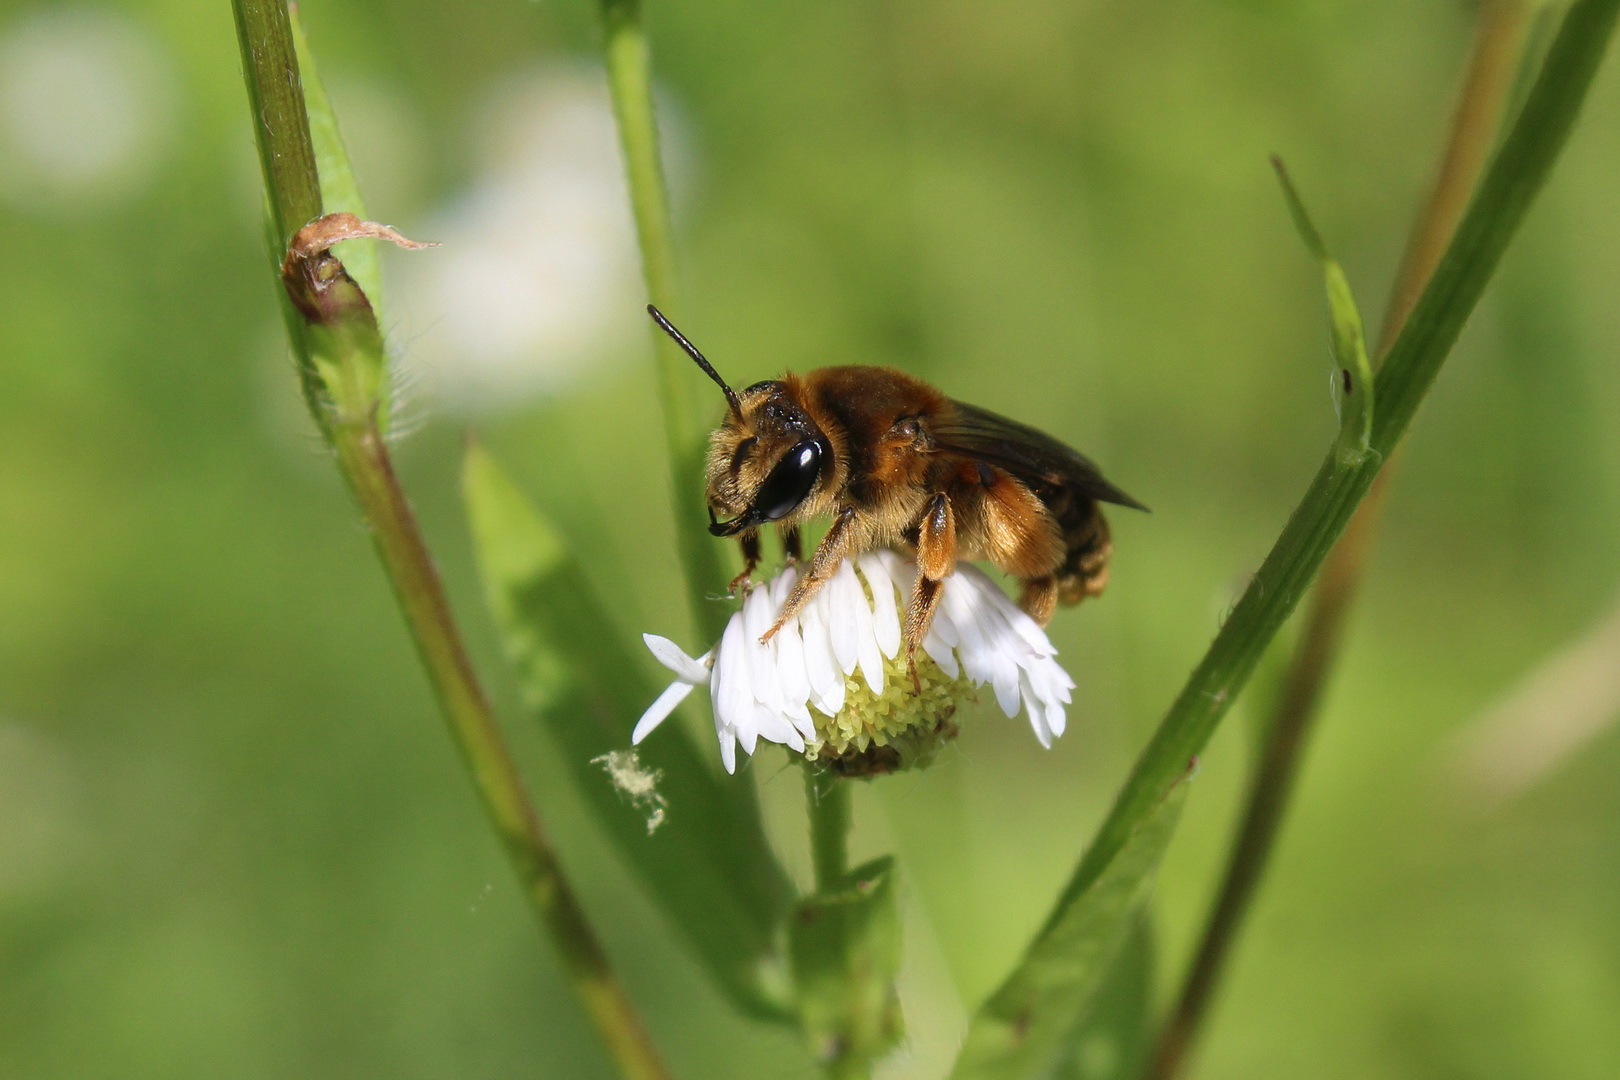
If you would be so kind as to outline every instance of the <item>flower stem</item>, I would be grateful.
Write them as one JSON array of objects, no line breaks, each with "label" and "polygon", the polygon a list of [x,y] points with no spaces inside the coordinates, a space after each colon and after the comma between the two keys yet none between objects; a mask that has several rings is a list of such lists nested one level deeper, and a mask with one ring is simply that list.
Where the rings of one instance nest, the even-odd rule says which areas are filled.
[{"label": "flower stem", "polygon": [[665,1069],[559,865],[468,656],[441,581],[394,470],[378,420],[381,406],[380,382],[361,376],[384,368],[382,338],[368,300],[337,260],[322,252],[321,275],[304,281],[287,269],[300,267],[288,240],[322,211],[319,181],[288,12],[282,0],[233,0],[244,69],[270,207],[272,253],[289,288],[288,323],[315,415],[366,522],[424,668],[481,799],[523,887],[554,942],[589,1014],[626,1080],[669,1080]]},{"label": "flower stem", "polygon": [[[641,0],[601,0],[605,65],[624,158],[645,283],[650,301],[679,322],[672,224],[662,163],[651,83],[649,52],[643,24]],[[693,380],[697,369],[668,336],[651,328],[671,474],[677,542],[686,578],[688,599],[696,628],[706,641],[719,639],[730,611],[707,598],[724,592],[726,581],[717,544],[706,530],[707,507],[703,492],[703,458],[710,411],[695,395],[694,388],[709,384]]]},{"label": "flower stem", "polygon": [[[1296,779],[1300,758],[1342,637],[1343,626],[1359,585],[1391,475],[1387,468],[1378,478],[1327,559],[1281,693],[1267,726],[1265,741],[1223,881],[1180,995],[1159,1036],[1148,1075],[1153,1080],[1171,1080],[1182,1072],[1265,868]],[[1381,334],[1380,355],[1394,344],[1455,232],[1490,154],[1520,58],[1532,9],[1527,0],[1488,0],[1479,11],[1479,23],[1459,102],[1431,196],[1419,214],[1392,291]]]},{"label": "flower stem", "polygon": [[816,890],[821,893],[828,893],[837,889],[849,870],[848,853],[848,835],[851,824],[851,800],[849,783],[830,771],[805,767],[807,809],[809,818],[812,860]]}]

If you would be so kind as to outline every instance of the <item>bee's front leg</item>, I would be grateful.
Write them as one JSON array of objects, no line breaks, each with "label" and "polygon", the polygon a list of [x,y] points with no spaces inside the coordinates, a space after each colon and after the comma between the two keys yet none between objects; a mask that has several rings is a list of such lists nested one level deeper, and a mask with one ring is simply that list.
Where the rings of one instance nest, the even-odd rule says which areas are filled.
[{"label": "bee's front leg", "polygon": [[779,528],[779,536],[783,549],[784,557],[788,562],[796,563],[802,560],[802,547],[800,530],[797,524]]},{"label": "bee's front leg", "polygon": [[810,558],[808,566],[787,597],[775,623],[760,639],[765,644],[790,620],[795,617],[826,581],[834,575],[845,557],[851,552],[856,535],[856,511],[851,507],[846,507],[835,516],[833,523]]},{"label": "bee's front leg", "polygon": [[942,593],[943,579],[954,570],[957,550],[954,517],[946,493],[938,492],[929,500],[917,525],[917,575],[905,619],[905,639],[907,664],[916,694],[922,692],[914,655],[928,632]]},{"label": "bee's front leg", "polygon": [[735,596],[740,591],[750,586],[752,573],[760,561],[761,555],[761,542],[758,530],[751,530],[738,538],[745,565],[741,573],[732,579],[729,585],[729,595]]}]

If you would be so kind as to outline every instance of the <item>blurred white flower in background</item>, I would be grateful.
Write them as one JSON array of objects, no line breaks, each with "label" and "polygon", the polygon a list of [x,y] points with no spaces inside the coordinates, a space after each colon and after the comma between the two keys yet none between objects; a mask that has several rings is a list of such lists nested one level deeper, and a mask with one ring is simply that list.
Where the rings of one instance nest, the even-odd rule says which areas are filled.
[{"label": "blurred white flower in background", "polygon": [[0,24],[0,197],[20,209],[50,212],[65,202],[91,205],[113,203],[136,194],[152,180],[175,135],[178,105],[171,62],[153,37],[130,18],[113,10],[77,6],[37,10]]},{"label": "blurred white flower in background", "polygon": [[419,225],[414,232],[444,245],[430,256],[391,261],[400,284],[388,313],[408,384],[421,388],[436,406],[463,413],[510,407],[529,397],[555,392],[575,379],[602,374],[603,364],[625,354],[644,332],[639,263],[617,137],[605,80],[598,69],[570,65],[499,81],[475,121],[480,136],[472,185],[439,215]]}]

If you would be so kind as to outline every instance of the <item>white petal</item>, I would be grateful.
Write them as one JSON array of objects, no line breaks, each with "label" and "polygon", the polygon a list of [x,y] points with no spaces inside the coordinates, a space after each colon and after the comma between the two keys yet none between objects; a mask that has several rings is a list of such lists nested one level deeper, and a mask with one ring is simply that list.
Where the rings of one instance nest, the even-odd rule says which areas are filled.
[{"label": "white petal", "polygon": [[992,681],[998,705],[1009,719],[1015,717],[1020,710],[1020,671],[1014,659],[1004,649],[994,649],[990,655],[993,670]]},{"label": "white petal", "polygon": [[637,745],[649,734],[660,725],[691,692],[695,688],[690,682],[676,681],[668,686],[644,713],[636,725],[631,736],[632,746]]},{"label": "white petal", "polygon": [[832,578],[823,586],[822,594],[826,596],[825,621],[840,670],[847,676],[853,674],[858,662],[859,642],[857,606],[864,606],[864,598],[849,561],[845,560]]},{"label": "white petal", "polygon": [[779,612],[784,604],[790,591],[797,582],[798,576],[797,570],[790,566],[784,568],[770,583],[771,596],[774,605]]},{"label": "white petal", "polygon": [[709,680],[709,669],[704,661],[711,653],[695,659],[689,656],[670,639],[649,633],[643,633],[643,640],[655,659],[684,681],[693,685],[705,685]]},{"label": "white petal", "polygon": [[[802,752],[805,744],[801,734],[785,717],[760,705],[756,710],[755,723],[759,736],[769,741],[788,746]],[[753,747],[746,747],[752,753]]]},{"label": "white petal", "polygon": [[726,729],[720,733],[720,748],[723,764],[728,774],[735,774],[735,740],[730,730]]},{"label": "white petal", "polygon": [[1044,703],[1038,698],[1029,682],[1027,673],[1024,673],[1020,681],[1028,719],[1037,738],[1043,747],[1050,749],[1055,734],[1047,722],[1047,715],[1044,709]]},{"label": "white petal", "polygon": [[893,659],[897,654],[900,646],[902,629],[896,603],[895,586],[888,569],[893,555],[885,550],[862,557],[859,567],[872,593],[872,615],[877,644],[884,657]]},{"label": "white petal", "polygon": [[824,616],[825,603],[819,595],[802,611],[799,621],[802,633],[805,667],[810,690],[810,703],[830,717],[842,709],[844,698],[844,678],[838,668]]},{"label": "white petal", "polygon": [[776,713],[782,712],[782,699],[776,669],[774,644],[761,644],[759,639],[771,629],[776,617],[776,608],[771,602],[771,589],[758,587],[751,591],[744,605],[742,614],[745,634],[744,653],[747,658],[750,684],[754,699]]},{"label": "white petal", "polygon": [[991,644],[987,641],[974,611],[967,587],[959,581],[946,580],[941,604],[949,609],[953,622],[960,636],[957,653],[970,681],[981,686],[993,679],[994,669],[990,658]]},{"label": "white petal", "polygon": [[1044,657],[1056,656],[1056,651],[1045,632],[1035,620],[1020,608],[993,581],[974,568],[968,567],[974,571],[986,597],[1006,620],[1012,630],[1038,654]]},{"label": "white petal", "polygon": [[[953,649],[942,641],[932,627],[921,645],[924,650],[945,673],[952,680],[960,675],[960,667]],[[941,619],[937,613],[934,621],[936,628]]]},{"label": "white petal", "polygon": [[943,602],[936,609],[934,618],[931,624],[931,631],[937,633],[941,642],[948,648],[953,649],[959,646],[961,639],[954,618]]},{"label": "white petal", "polygon": [[1072,700],[1070,691],[1074,688],[1074,682],[1055,661],[1048,659],[1038,659],[1026,665],[1031,684],[1037,696],[1043,700],[1067,704]]},{"label": "white petal", "polygon": [[723,727],[734,732],[752,724],[754,697],[750,684],[748,659],[746,655],[746,633],[741,615],[733,615],[727,625],[718,648],[710,685],[717,729]]},{"label": "white petal", "polygon": [[810,684],[806,668],[805,651],[798,620],[793,620],[780,631],[773,640],[775,651],[776,675],[785,711],[791,714],[802,709],[810,694]]},{"label": "white petal", "polygon": [[1066,711],[1063,705],[1056,701],[1048,701],[1044,703],[1046,725],[1054,736],[1061,736],[1066,731]]},{"label": "white petal", "polygon": [[852,608],[855,617],[858,664],[868,686],[874,694],[881,694],[884,687],[884,662],[875,631],[873,611],[864,591],[860,591]]}]

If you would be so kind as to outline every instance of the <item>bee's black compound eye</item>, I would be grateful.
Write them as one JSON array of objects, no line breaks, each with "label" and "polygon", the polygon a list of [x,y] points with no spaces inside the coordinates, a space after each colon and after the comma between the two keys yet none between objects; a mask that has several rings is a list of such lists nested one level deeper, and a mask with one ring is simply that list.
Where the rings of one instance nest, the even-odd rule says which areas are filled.
[{"label": "bee's black compound eye", "polygon": [[759,490],[749,516],[758,521],[776,521],[788,515],[808,496],[818,480],[823,464],[824,451],[820,441],[813,439],[804,439],[799,442],[778,462]]}]

